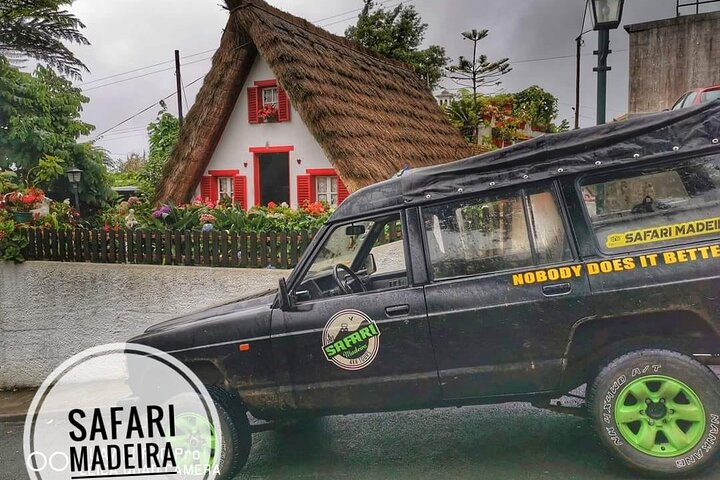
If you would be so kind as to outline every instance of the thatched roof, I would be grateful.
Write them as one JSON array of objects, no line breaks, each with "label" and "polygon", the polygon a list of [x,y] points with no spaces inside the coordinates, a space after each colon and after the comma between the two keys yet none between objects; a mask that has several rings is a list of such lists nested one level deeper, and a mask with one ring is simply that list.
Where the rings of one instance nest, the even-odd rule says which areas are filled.
[{"label": "thatched roof", "polygon": [[355,43],[321,29],[302,19],[276,9],[261,0],[227,0],[231,13],[218,50],[194,105],[187,115],[178,143],[167,163],[163,180],[158,190],[158,199],[178,203],[188,200],[206,169],[258,53],[265,59],[301,117],[349,189],[353,190],[386,179],[406,165],[417,167],[443,163],[469,156],[470,152],[464,140],[448,120],[429,90],[407,66],[372,53]]}]

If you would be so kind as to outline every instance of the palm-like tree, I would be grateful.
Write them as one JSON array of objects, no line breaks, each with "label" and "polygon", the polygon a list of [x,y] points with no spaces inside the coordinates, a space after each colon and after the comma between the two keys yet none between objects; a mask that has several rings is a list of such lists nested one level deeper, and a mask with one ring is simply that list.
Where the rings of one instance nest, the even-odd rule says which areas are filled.
[{"label": "palm-like tree", "polygon": [[0,0],[0,55],[16,62],[31,58],[46,63],[69,77],[80,79],[82,71],[88,71],[87,67],[67,48],[64,42],[88,45],[89,41],[78,31],[86,26],[70,12],[61,9],[62,6],[71,4],[73,0]]}]

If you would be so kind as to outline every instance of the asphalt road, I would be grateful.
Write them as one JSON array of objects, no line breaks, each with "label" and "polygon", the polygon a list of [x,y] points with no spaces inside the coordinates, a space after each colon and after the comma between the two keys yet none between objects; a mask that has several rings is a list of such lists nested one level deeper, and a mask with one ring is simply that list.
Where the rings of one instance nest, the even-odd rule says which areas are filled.
[{"label": "asphalt road", "polygon": [[[630,473],[606,453],[585,420],[535,409],[525,404],[508,404],[499,406],[472,407],[325,418],[287,431],[272,431],[255,434],[250,460],[238,479],[415,479],[574,479],[583,480],[636,479],[637,475]],[[0,480],[19,480],[27,478],[22,461],[22,422],[0,423]],[[700,479],[717,479],[718,471],[710,471]]]}]

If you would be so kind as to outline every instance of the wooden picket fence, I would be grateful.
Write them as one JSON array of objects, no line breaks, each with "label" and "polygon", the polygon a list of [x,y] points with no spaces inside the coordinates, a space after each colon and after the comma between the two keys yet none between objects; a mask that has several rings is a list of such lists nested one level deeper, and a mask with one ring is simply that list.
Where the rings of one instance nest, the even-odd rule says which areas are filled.
[{"label": "wooden picket fence", "polygon": [[91,230],[84,229],[60,230],[29,228],[24,231],[30,241],[23,254],[27,260],[43,260],[67,262],[78,262],[229,267],[260,268],[274,267],[283,269],[294,268],[317,231],[304,231],[284,233],[244,233],[220,231],[204,232],[191,231]]}]

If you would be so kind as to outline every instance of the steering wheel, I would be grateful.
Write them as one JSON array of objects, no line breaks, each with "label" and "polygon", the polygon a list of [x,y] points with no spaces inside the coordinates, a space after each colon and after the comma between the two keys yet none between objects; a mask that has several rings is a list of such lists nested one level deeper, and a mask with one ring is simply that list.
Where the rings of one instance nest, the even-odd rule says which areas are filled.
[{"label": "steering wheel", "polygon": [[[348,276],[356,283],[360,285],[362,292],[367,292],[367,289],[357,274],[344,264],[339,263],[335,265],[333,272],[333,277],[335,281],[341,290],[346,294],[350,294],[355,293],[353,289],[349,286],[347,279]],[[343,278],[341,278],[340,273],[341,270],[348,274]]]}]

